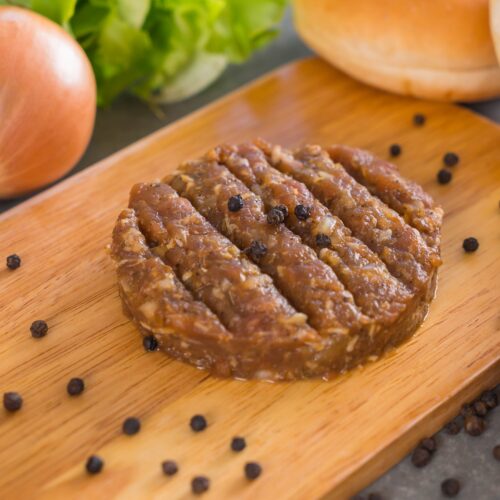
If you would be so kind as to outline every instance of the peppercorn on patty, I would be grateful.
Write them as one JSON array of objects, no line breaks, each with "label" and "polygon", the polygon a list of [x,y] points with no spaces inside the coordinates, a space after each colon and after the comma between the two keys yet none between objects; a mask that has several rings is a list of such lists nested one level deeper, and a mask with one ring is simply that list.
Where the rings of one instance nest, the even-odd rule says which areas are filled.
[{"label": "peppercorn on patty", "polygon": [[141,331],[172,356],[222,376],[279,380],[332,375],[376,357],[412,334],[424,319],[436,285],[436,269],[440,265],[439,248],[442,211],[420,187],[400,177],[396,168],[358,150],[334,146],[327,150],[311,145],[293,152],[258,139],[254,144],[218,146],[199,160],[187,162],[162,182],[136,185],[131,191],[129,208],[121,213],[114,229],[111,253],[116,262],[120,293],[124,307]]},{"label": "peppercorn on patty", "polygon": [[426,289],[436,269],[441,263],[438,251],[427,245],[419,231],[407,224],[400,215],[370,193],[367,188],[360,184],[339,164],[333,162],[326,151],[319,146],[312,145],[299,149],[293,153],[279,146],[272,146],[261,140],[258,144],[264,149],[274,167],[304,183],[318,199],[343,221],[353,234],[379,255],[393,275],[414,290]]},{"label": "peppercorn on patty", "polygon": [[[379,323],[385,325],[392,324],[407,307],[413,295],[395,278],[390,274],[381,259],[362,242],[352,236],[350,231],[339,218],[334,215],[312,195],[305,185],[271,167],[263,151],[251,144],[243,144],[238,146],[220,146],[213,152],[223,164],[251,189],[261,197],[269,213],[275,207],[285,206],[288,214],[284,219],[284,223],[308,245],[315,250],[320,258],[332,268],[347,289],[351,291],[362,312]],[[306,220],[301,220],[294,212],[298,205],[308,207],[310,214]]]},{"label": "peppercorn on patty", "polygon": [[271,279],[246,258],[241,253],[232,243],[220,234],[200,215],[186,199],[180,198],[174,190],[165,184],[138,184],[132,189],[130,206],[136,213],[145,237],[154,245],[152,252],[175,270],[184,285],[199,300],[218,315],[221,322],[236,335],[243,336],[252,335],[273,338],[290,338],[312,343],[320,340],[317,333],[306,323],[304,314],[298,313],[283,297],[274,286]]},{"label": "peppercorn on patty", "polygon": [[[181,172],[172,179],[171,184],[181,195],[189,199],[196,209],[206,217],[219,231],[225,235],[241,249],[246,250],[251,259],[258,263],[261,269],[272,277],[278,287],[295,307],[307,314],[310,324],[317,328],[322,337],[337,333],[346,334],[360,330],[367,321],[356,306],[351,293],[345,288],[330,267],[323,263],[311,248],[301,242],[300,238],[283,225],[272,225],[267,222],[262,200],[251,191],[224,166],[211,159],[189,162],[180,167]],[[228,206],[228,200],[235,196],[240,196],[243,200],[242,208],[232,212]]]}]

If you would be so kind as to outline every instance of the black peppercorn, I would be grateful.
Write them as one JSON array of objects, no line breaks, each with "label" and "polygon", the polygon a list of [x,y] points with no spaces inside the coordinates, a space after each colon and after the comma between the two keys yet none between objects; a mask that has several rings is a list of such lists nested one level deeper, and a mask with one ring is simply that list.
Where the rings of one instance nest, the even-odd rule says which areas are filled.
[{"label": "black peppercorn", "polygon": [[163,462],[162,463],[162,470],[164,474],[168,476],[172,476],[176,474],[178,471],[178,467],[176,462],[172,460],[167,460]]},{"label": "black peppercorn", "polygon": [[228,203],[228,207],[229,211],[234,212],[236,212],[242,209],[244,205],[244,202],[242,197],[239,193],[238,195],[232,196],[229,198]]},{"label": "black peppercorn", "polygon": [[443,158],[443,162],[446,166],[451,167],[456,166],[459,162],[459,156],[453,152],[449,152],[445,154]]},{"label": "black peppercorn", "polygon": [[136,434],[140,431],[141,425],[140,420],[134,417],[130,417],[124,420],[122,427],[123,433],[127,435],[132,435]]},{"label": "black peppercorn", "polygon": [[32,323],[30,328],[31,334],[33,338],[41,338],[45,336],[47,334],[48,330],[48,326],[46,322],[42,320],[37,320]]},{"label": "black peppercorn", "polygon": [[413,119],[413,123],[417,126],[421,126],[425,124],[426,119],[425,115],[421,114],[422,113],[418,113],[414,115]]},{"label": "black peppercorn", "polygon": [[88,458],[88,459],[86,463],[86,469],[89,474],[95,474],[100,473],[104,465],[103,461],[99,456],[93,455]]},{"label": "black peppercorn", "polygon": [[448,478],[450,479],[447,479],[441,483],[441,490],[444,496],[449,497],[453,497],[457,496],[460,490],[460,485],[459,481],[453,478]]},{"label": "black peppercorn", "polygon": [[368,495],[368,500],[383,500],[383,496],[378,493],[374,492]]},{"label": "black peppercorn", "polygon": [[20,394],[16,392],[6,392],[3,396],[3,404],[5,409],[10,412],[15,412],[22,408],[23,400]]},{"label": "black peppercorn", "polygon": [[500,445],[498,445],[493,448],[492,453],[495,459],[499,461],[500,461]]},{"label": "black peppercorn", "polygon": [[486,424],[484,419],[475,415],[465,417],[464,428],[467,433],[472,436],[476,437],[482,434],[486,428]]},{"label": "black peppercorn", "polygon": [[412,453],[411,460],[414,466],[420,468],[426,466],[430,462],[431,458],[431,453],[426,449],[421,447],[417,447]]},{"label": "black peppercorn", "polygon": [[389,152],[391,157],[396,157],[400,155],[402,151],[401,146],[398,144],[392,144],[389,148]]},{"label": "black peppercorn", "polygon": [[294,212],[295,216],[300,220],[306,220],[310,217],[311,213],[311,207],[299,204],[295,207]]},{"label": "black peppercorn", "polygon": [[246,445],[246,442],[244,438],[240,437],[234,437],[231,442],[231,450],[236,451],[234,452],[239,452],[245,449]]},{"label": "black peppercorn", "polygon": [[465,252],[470,253],[475,252],[479,247],[479,243],[477,239],[473,237],[469,237],[463,240],[463,244],[462,246]]},{"label": "black peppercorn", "polygon": [[259,241],[253,241],[250,246],[244,251],[256,262],[258,262],[261,258],[265,256],[267,252],[267,246],[263,243]]},{"label": "black peppercorn", "polygon": [[461,408],[460,413],[464,418],[468,416],[472,416],[475,415],[475,412],[473,407],[472,404],[466,403],[467,404],[463,404]]},{"label": "black peppercorn", "polygon": [[193,431],[198,432],[202,431],[207,427],[207,423],[205,417],[201,415],[195,415],[191,418],[190,422],[190,426]]},{"label": "black peppercorn", "polygon": [[143,339],[143,345],[146,351],[155,351],[158,347],[158,342],[154,336],[152,335],[148,335],[150,336],[145,336]]},{"label": "black peppercorn", "polygon": [[498,404],[498,398],[496,393],[492,390],[484,391],[480,398],[481,401],[484,402],[489,410],[494,409]]},{"label": "black peppercorn", "polygon": [[81,394],[84,390],[85,387],[84,382],[81,378],[71,378],[67,385],[67,391],[69,395],[74,396]]},{"label": "black peppercorn", "polygon": [[425,449],[431,453],[435,452],[437,448],[436,442],[434,438],[430,437],[431,438],[425,438],[421,441],[420,446],[421,447]]},{"label": "black peppercorn", "polygon": [[18,255],[14,254],[11,254],[13,255],[9,255],[6,259],[6,264],[8,269],[14,270],[20,267],[21,263],[21,259]]},{"label": "black peppercorn", "polygon": [[192,479],[191,484],[191,488],[193,493],[196,494],[201,494],[205,492],[209,489],[210,484],[210,480],[206,477],[202,476],[197,476]]},{"label": "black peppercorn", "polygon": [[437,179],[439,184],[448,184],[452,179],[452,174],[449,170],[445,169],[440,169],[437,175]]},{"label": "black peppercorn", "polygon": [[325,234],[321,233],[318,233],[315,238],[316,244],[319,248],[327,248],[331,246],[331,240],[329,236]]},{"label": "black peppercorn", "polygon": [[267,214],[267,222],[272,225],[278,225],[284,222],[285,218],[283,211],[278,208],[274,207]]},{"label": "black peppercorn", "polygon": [[476,415],[482,417],[486,416],[489,410],[487,406],[483,401],[479,400],[478,400],[473,403],[473,407]]},{"label": "black peppercorn", "polygon": [[254,480],[256,479],[261,475],[262,471],[262,467],[256,462],[249,462],[245,464],[244,469],[245,474],[246,478],[250,480]]},{"label": "black peppercorn", "polygon": [[445,429],[447,433],[451,435],[455,435],[459,433],[461,429],[461,424],[458,418],[455,418],[447,424],[446,423]]},{"label": "black peppercorn", "polygon": [[282,205],[277,205],[277,206],[273,208],[275,208],[281,211],[282,211],[283,215],[284,215],[284,219],[288,218],[289,212],[287,207],[288,206],[280,204]]}]

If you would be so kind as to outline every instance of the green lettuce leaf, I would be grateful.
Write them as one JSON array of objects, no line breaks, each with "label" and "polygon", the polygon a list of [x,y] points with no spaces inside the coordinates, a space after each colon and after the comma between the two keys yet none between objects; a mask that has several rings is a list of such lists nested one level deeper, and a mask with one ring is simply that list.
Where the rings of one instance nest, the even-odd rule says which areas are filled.
[{"label": "green lettuce leaf", "polygon": [[0,5],[13,5],[31,9],[41,14],[59,24],[66,26],[68,21],[73,15],[77,0],[0,0]]},{"label": "green lettuce leaf", "polygon": [[27,7],[46,16],[63,26],[80,44],[86,52],[92,64],[96,76],[99,105],[107,105],[121,92],[130,91],[145,100],[167,102],[183,99],[201,90],[215,80],[229,63],[240,63],[275,37],[277,33],[276,27],[283,15],[288,0],[28,0],[10,1],[0,0],[0,5],[13,3]]},{"label": "green lettuce leaf", "polygon": [[133,26],[137,28],[141,28],[148,13],[151,7],[151,0],[117,0],[118,9],[119,13],[123,20]]},{"label": "green lettuce leaf", "polygon": [[31,8],[41,14],[49,18],[55,22],[64,26],[65,26],[74,13],[77,0],[31,0]]}]

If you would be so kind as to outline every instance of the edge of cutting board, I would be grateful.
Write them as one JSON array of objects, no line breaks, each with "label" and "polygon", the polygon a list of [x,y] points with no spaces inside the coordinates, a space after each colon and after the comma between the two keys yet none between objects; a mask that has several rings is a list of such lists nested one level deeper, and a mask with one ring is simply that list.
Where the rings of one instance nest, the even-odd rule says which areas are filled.
[{"label": "edge of cutting board", "polygon": [[[319,61],[327,62],[315,56],[308,56],[282,64],[252,80],[204,105],[197,109],[116,151],[104,158],[76,173],[61,181],[0,214],[0,221],[32,205],[40,202],[58,192],[64,190],[81,179],[95,174],[98,170],[107,168],[109,163],[115,163],[124,157],[128,156],[136,150],[141,149],[150,142],[154,142],[159,137],[165,135],[176,128],[213,108],[220,106],[223,102],[243,94],[249,89],[271,78],[275,73],[289,68]],[[500,124],[467,108],[454,103],[436,101],[437,104],[458,108],[463,112],[500,129]],[[386,93],[384,90],[378,91]]]}]

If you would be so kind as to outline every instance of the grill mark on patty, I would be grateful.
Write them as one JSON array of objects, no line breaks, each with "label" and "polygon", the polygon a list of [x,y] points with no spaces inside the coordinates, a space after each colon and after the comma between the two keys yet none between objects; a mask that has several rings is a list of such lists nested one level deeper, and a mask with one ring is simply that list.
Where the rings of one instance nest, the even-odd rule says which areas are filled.
[{"label": "grill mark on patty", "polygon": [[238,338],[252,338],[255,343],[265,339],[277,341],[281,340],[288,342],[292,340],[302,343],[318,344],[321,340],[316,331],[307,324],[305,316],[297,312],[275,288],[270,278],[264,274],[252,263],[228,240],[213,228],[193,207],[185,198],[179,197],[173,189],[164,183],[134,185],[131,192],[129,205],[137,215],[140,229],[147,239],[158,243],[152,251],[169,265],[186,288],[216,314],[223,325]]},{"label": "grill mark on patty", "polygon": [[442,224],[443,212],[442,208],[436,205],[430,195],[425,192],[421,186],[410,180],[403,178],[396,167],[390,163],[377,158],[370,152],[360,149],[339,145],[334,145],[326,149],[332,161],[341,164],[348,173],[367,188],[372,195],[376,196],[394,210],[400,214],[407,223],[419,231],[429,247],[439,256],[440,230]]},{"label": "grill mark on patty", "polygon": [[256,143],[268,156],[271,164],[280,171],[304,183],[317,198],[352,231],[353,235],[361,240],[384,260],[390,272],[413,290],[424,291],[441,260],[427,246],[418,231],[407,224],[396,212],[385,205],[345,171],[341,165],[333,163],[326,152],[320,146],[307,146],[292,153],[278,146],[273,146],[260,140]]},{"label": "grill mark on patty", "polygon": [[[372,194],[359,182],[340,165],[333,164],[327,152],[316,146],[310,146],[298,151],[295,155],[258,140],[257,145],[219,146],[202,160],[185,164],[200,169],[215,165],[227,173],[214,184],[210,176],[197,179],[186,173],[176,176],[192,190],[194,181],[201,200],[211,194],[215,204],[213,225],[219,221],[234,236],[246,229],[257,238],[271,241],[270,249],[275,248],[276,235],[268,230],[279,227],[306,252],[290,255],[284,250],[274,262],[276,272],[281,268],[283,283],[288,283],[302,306],[311,302],[304,292],[302,275],[286,272],[301,263],[299,256],[310,255],[332,274],[335,283],[333,297],[347,299],[347,306],[337,302],[325,305],[319,300],[311,306],[316,314],[333,314],[332,323],[342,327],[321,330],[321,335],[307,323],[307,316],[294,308],[273,283],[265,266],[269,253],[256,260],[262,271],[167,184],[136,185],[131,191],[130,208],[121,213],[114,229],[111,253],[117,264],[120,294],[124,308],[145,335],[155,334],[161,348],[171,356],[224,377],[288,380],[316,376],[325,377],[351,368],[368,359],[374,359],[390,346],[398,344],[411,335],[424,319],[435,289],[437,268],[440,263],[439,248],[428,248],[433,234],[431,223],[435,224],[434,244],[439,245],[440,208],[427,207],[432,211],[427,233],[411,226],[419,223],[419,200],[428,205],[434,202],[420,188],[413,192],[412,183],[401,180],[407,191],[385,199],[396,211],[389,209],[379,193],[383,182],[398,182],[387,169],[398,170],[391,165],[381,168],[374,161],[365,167],[375,169],[370,178]],[[367,238],[398,223],[404,228],[401,234],[390,234],[389,254],[368,248],[335,213],[335,208],[355,211],[350,221]],[[317,199],[322,197],[285,172],[277,170],[268,163],[277,158],[313,175],[310,180],[329,178],[333,186],[327,184],[325,200],[344,205],[326,207]],[[372,289],[367,275],[366,292],[362,286],[357,291],[355,278],[361,283],[363,270],[373,261],[380,284],[379,298],[374,285],[372,304],[364,295]],[[276,217],[268,223],[264,208],[276,203],[288,206],[289,216],[286,222],[293,232],[281,224],[275,227]],[[314,237],[320,231],[331,239],[331,248],[319,249]],[[226,186],[226,175],[240,186],[239,192],[220,193]],[[400,289],[393,288],[394,300],[390,301],[390,291],[382,288],[385,278]],[[249,206],[250,210],[237,227],[233,227],[239,213]],[[404,251],[418,255],[412,264],[404,263]],[[410,272],[400,280],[411,290],[406,289],[390,273],[403,275],[405,269]],[[230,195],[243,194],[243,199],[234,199],[229,210],[227,202]],[[384,266],[384,261],[394,255],[393,266]],[[424,212],[420,228],[424,228],[429,211]],[[336,189],[345,189],[347,198],[338,195]],[[297,205],[312,207],[294,213]],[[360,218],[364,209],[369,214],[367,219]],[[358,307],[348,290],[354,290]],[[327,264],[318,259],[313,248],[317,251]],[[384,303],[395,308],[384,310]],[[397,306],[404,306],[398,315]]]},{"label": "grill mark on patty", "polygon": [[[170,183],[179,194],[189,199],[196,209],[204,216],[222,233],[242,249],[250,247],[254,241],[259,241],[267,247],[267,253],[259,258],[258,263],[261,269],[272,277],[277,287],[299,311],[306,313],[309,319],[309,323],[317,329],[320,335],[327,336],[334,334],[353,334],[372,322],[357,309],[350,291],[346,290],[331,268],[318,259],[313,250],[301,242],[299,238],[284,226],[271,226],[267,222],[262,200],[251,191],[224,166],[211,159],[207,158],[202,160],[187,162],[180,167],[181,173],[174,176]],[[244,202],[242,208],[235,212],[229,211],[227,205],[229,198],[240,194]]]},{"label": "grill mark on patty", "polygon": [[[384,325],[391,325],[408,306],[413,297],[401,282],[392,276],[378,256],[363,243],[352,235],[339,218],[331,214],[328,209],[315,198],[305,185],[271,167],[264,153],[254,145],[244,144],[237,146],[222,145],[215,149],[211,156],[216,155],[219,162],[223,164],[249,188],[262,198],[267,210],[280,204],[287,207],[289,215],[284,222],[290,229],[301,237],[304,242],[316,251],[319,257],[331,267],[347,289],[352,293],[355,301],[363,313]],[[294,208],[299,204],[312,207],[311,216],[305,221],[298,220],[294,213]],[[331,248],[322,248],[315,237],[319,234],[328,236],[331,242]]]},{"label": "grill mark on patty", "polygon": [[141,326],[154,333],[165,335],[181,335],[186,338],[223,343],[228,341],[233,337],[220,322],[217,317],[203,302],[197,301],[178,279],[172,269],[151,252],[142,233],[139,229],[136,215],[132,208],[122,211],[114,228],[111,252],[117,263],[118,281],[121,295],[129,302],[136,304],[136,319]]},{"label": "grill mark on patty", "polygon": [[120,295],[125,313],[131,317],[144,335],[154,335],[160,348],[173,358],[178,359],[223,377],[232,376],[239,378],[262,378],[270,380],[286,380],[326,374],[333,368],[340,370],[346,367],[351,357],[346,344],[334,351],[328,341],[318,350],[318,344],[306,344],[294,339],[251,337],[236,337],[223,326],[215,314],[202,301],[197,301],[176,276],[172,268],[151,252],[145,237],[139,229],[137,217],[132,209],[125,209],[119,216],[114,229],[110,255],[116,261]]}]

